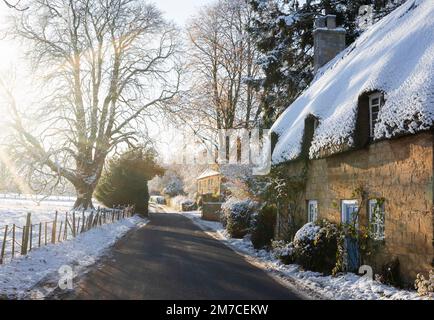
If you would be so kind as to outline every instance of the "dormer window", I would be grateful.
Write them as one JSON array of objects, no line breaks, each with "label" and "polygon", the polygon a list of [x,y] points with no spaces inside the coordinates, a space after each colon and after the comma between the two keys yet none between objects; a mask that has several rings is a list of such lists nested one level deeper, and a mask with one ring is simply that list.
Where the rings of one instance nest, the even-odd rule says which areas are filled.
[{"label": "dormer window", "polygon": [[313,138],[315,131],[317,128],[319,124],[319,119],[315,116],[311,114],[306,117],[305,121],[304,134],[303,133],[302,147],[301,156],[304,157],[308,157],[309,151]]},{"label": "dormer window", "polygon": [[382,104],[383,98],[382,93],[376,92],[378,93],[371,94],[369,97],[369,104],[370,124],[370,138],[373,138],[374,136],[375,125],[376,125],[378,118],[378,114],[381,108],[383,103]]}]

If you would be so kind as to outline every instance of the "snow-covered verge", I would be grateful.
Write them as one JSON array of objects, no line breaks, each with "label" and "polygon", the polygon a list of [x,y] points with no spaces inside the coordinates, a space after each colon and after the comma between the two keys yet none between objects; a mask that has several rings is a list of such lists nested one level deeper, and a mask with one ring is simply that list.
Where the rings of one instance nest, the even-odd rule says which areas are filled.
[{"label": "snow-covered verge", "polygon": [[[20,255],[20,244],[22,237],[23,228],[26,224],[27,213],[31,213],[32,232],[29,234],[32,239],[32,248],[37,247],[39,240],[39,225],[41,222],[41,244],[44,245],[47,233],[48,242],[50,242],[55,215],[56,211],[58,215],[58,235],[62,231],[59,229],[60,223],[65,224],[66,213],[71,220],[72,214],[71,210],[76,199],[72,198],[59,196],[52,196],[48,197],[32,195],[12,194],[0,194],[0,249],[3,245],[5,227],[8,226],[8,232],[3,260],[4,263],[8,263],[11,259],[12,243],[12,227],[15,223],[16,228],[15,233],[15,257]],[[93,212],[95,215],[95,210],[88,210],[84,212],[80,211],[75,211],[77,226],[81,225],[83,214],[86,218]],[[68,239],[73,236],[69,229],[66,235]],[[94,205],[98,207],[100,203],[94,202]]]},{"label": "snow-covered verge", "polygon": [[421,299],[416,292],[398,289],[357,275],[352,273],[348,273],[336,276],[325,276],[320,273],[309,271],[305,271],[299,266],[294,264],[290,265],[285,265],[272,255],[272,253],[265,250],[255,250],[248,235],[242,239],[231,239],[221,223],[202,220],[199,211],[192,212],[182,212],[181,214],[191,219],[193,222],[204,230],[213,232],[218,238],[236,251],[252,259],[258,264],[271,273],[286,280],[315,298],[346,300],[379,300],[383,299],[398,300],[410,300]]},{"label": "snow-covered verge", "polygon": [[79,235],[75,238],[64,242],[52,245],[52,244],[33,250],[26,256],[20,257],[7,264],[0,266],[0,297],[20,299],[25,298],[42,298],[57,287],[47,288],[42,284],[50,279],[56,283],[60,279],[59,268],[65,265],[72,267],[75,276],[83,272],[85,268],[95,263],[99,257],[103,255],[106,250],[131,229],[144,226],[148,221],[138,216],[135,216],[112,223],[100,226]]}]

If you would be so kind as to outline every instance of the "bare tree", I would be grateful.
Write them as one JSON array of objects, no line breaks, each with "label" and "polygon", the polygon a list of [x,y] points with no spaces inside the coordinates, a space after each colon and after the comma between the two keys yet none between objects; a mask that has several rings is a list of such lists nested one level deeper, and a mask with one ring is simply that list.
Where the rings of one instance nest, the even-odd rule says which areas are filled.
[{"label": "bare tree", "polygon": [[92,208],[92,195],[100,177],[107,155],[121,145],[134,146],[138,140],[138,131],[155,109],[165,108],[178,93],[180,69],[177,64],[177,30],[163,19],[161,13],[155,6],[139,0],[35,0],[27,10],[15,13],[11,34],[25,41],[28,49],[27,53],[41,86],[42,102],[34,106],[19,107],[10,91],[5,90],[9,99],[14,132],[13,150],[16,156],[26,165],[30,178],[67,180],[75,187],[77,198],[74,207]]},{"label": "bare tree", "polygon": [[188,24],[189,52],[190,70],[192,74],[193,88],[187,101],[188,106],[197,110],[193,116],[208,126],[218,129],[249,128],[258,121],[259,111],[256,93],[250,80],[256,77],[260,69],[255,63],[257,52],[247,30],[252,22],[252,13],[246,0],[219,0],[213,5],[205,8]]},{"label": "bare tree", "polygon": [[28,9],[28,7],[26,6],[21,6],[21,0],[17,0],[16,2],[9,1],[7,0],[3,0],[3,1],[6,5],[9,8],[14,9],[19,11],[23,11]]}]

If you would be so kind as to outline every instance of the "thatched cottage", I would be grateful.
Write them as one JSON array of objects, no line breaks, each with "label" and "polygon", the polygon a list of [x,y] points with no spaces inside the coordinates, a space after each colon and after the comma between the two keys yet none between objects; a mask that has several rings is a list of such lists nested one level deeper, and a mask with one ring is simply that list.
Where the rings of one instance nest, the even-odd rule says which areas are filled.
[{"label": "thatched cottage", "polygon": [[368,227],[379,248],[369,261],[375,272],[392,259],[399,259],[401,273],[405,281],[412,282],[418,272],[426,273],[433,267],[434,223],[433,201],[434,139],[433,135],[434,99],[434,1],[424,0],[410,0],[365,31],[352,45],[341,51],[345,44],[344,30],[336,27],[334,16],[328,16],[316,22],[315,39],[315,61],[317,72],[314,80],[309,87],[280,117],[272,127],[274,142],[272,158],[273,165],[282,167],[289,177],[303,176],[305,183],[301,196],[278,215],[277,235],[281,237],[289,223],[296,223],[299,227],[309,221],[325,218],[338,223],[348,223],[356,220],[356,227]]}]

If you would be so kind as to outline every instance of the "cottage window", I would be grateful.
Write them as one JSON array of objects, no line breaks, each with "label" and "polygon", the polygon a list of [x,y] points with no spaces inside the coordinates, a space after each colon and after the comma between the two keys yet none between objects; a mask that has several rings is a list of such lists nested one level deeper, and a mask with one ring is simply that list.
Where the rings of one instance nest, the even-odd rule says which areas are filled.
[{"label": "cottage window", "polygon": [[309,200],[308,203],[308,222],[315,222],[318,218],[318,202],[315,200]]},{"label": "cottage window", "polygon": [[353,226],[357,228],[358,226],[358,215],[359,209],[357,200],[342,200],[342,213],[341,211],[342,217],[342,223],[347,224]]},{"label": "cottage window", "polygon": [[370,137],[373,138],[374,136],[374,131],[378,118],[378,114],[382,106],[382,94],[380,93],[376,93],[369,96],[369,103],[370,123]]},{"label": "cottage window", "polygon": [[371,237],[376,240],[384,240],[385,236],[385,216],[384,203],[376,200],[377,199],[373,199],[369,201],[369,215],[370,229]]}]

